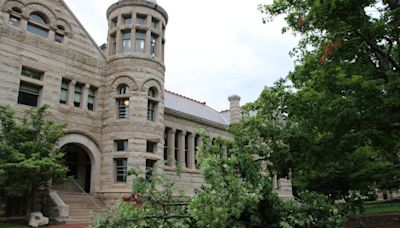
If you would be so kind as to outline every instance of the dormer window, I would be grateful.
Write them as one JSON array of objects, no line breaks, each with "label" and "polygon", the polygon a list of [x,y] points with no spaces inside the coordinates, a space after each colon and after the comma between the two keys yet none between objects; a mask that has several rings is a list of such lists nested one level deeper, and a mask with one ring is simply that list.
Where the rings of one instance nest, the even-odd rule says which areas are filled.
[{"label": "dormer window", "polygon": [[41,14],[37,12],[35,12],[30,15],[28,24],[27,31],[43,37],[48,37],[48,34],[49,32],[47,19]]}]

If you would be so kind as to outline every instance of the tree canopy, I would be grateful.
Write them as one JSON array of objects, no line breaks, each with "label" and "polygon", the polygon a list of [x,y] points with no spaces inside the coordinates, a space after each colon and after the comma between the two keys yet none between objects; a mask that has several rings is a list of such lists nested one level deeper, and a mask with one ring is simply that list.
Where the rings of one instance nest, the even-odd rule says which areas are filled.
[{"label": "tree canopy", "polygon": [[291,31],[301,38],[297,47],[293,50],[292,55],[296,57],[297,65],[287,78],[276,83],[275,87],[264,91],[256,102],[248,106],[248,110],[257,111],[253,121],[261,121],[267,118],[281,118],[283,126],[277,128],[268,128],[258,131],[267,142],[272,138],[268,146],[272,151],[270,155],[275,172],[286,174],[291,170],[296,185],[304,189],[315,190],[334,197],[347,199],[352,190],[365,191],[378,187],[385,189],[398,188],[400,174],[397,168],[399,164],[400,114],[400,1],[344,0],[323,1],[275,0],[272,4],[260,6],[261,11],[266,14],[265,21],[269,21],[279,15],[284,15],[288,26],[283,28],[284,32]]},{"label": "tree canopy", "polygon": [[14,197],[25,198],[27,201],[27,213],[28,217],[33,204],[33,200],[39,188],[48,186],[50,181],[55,183],[63,179],[67,171],[67,167],[63,163],[63,154],[58,148],[58,141],[63,134],[63,130],[64,126],[44,118],[47,112],[47,105],[37,109],[29,110],[23,118],[18,119],[12,111],[8,107],[0,106],[0,175],[5,175],[5,182],[1,187],[2,193],[7,197]]}]

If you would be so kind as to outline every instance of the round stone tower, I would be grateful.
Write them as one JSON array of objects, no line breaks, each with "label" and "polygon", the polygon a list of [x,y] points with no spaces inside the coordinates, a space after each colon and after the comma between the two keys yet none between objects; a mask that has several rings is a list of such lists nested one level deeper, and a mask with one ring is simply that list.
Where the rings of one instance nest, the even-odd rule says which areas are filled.
[{"label": "round stone tower", "polygon": [[107,64],[104,105],[105,109],[103,116],[103,143],[102,188],[103,192],[130,192],[131,182],[124,174],[126,167],[135,167],[140,169],[143,173],[157,162],[162,160],[164,125],[164,85],[165,71],[164,60],[165,30],[168,18],[166,11],[153,0],[121,0],[108,7],[107,16],[109,26],[108,33],[108,43],[106,52],[107,58]]}]

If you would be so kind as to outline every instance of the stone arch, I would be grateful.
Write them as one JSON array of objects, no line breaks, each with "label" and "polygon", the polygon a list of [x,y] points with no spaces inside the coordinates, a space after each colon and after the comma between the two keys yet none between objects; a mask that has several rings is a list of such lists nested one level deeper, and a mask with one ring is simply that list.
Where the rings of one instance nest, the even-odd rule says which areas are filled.
[{"label": "stone arch", "polygon": [[4,3],[3,8],[6,12],[10,13],[11,12],[13,7],[17,7],[17,8],[21,9],[22,13],[25,11],[25,6],[23,2],[19,0],[9,0]]},{"label": "stone arch", "polygon": [[39,2],[33,2],[26,5],[26,9],[23,13],[23,15],[27,18],[29,18],[29,15],[33,12],[39,12],[43,14],[47,17],[48,21],[48,25],[51,27],[56,27],[56,17],[54,12],[49,8],[45,5]]},{"label": "stone arch", "polygon": [[143,84],[140,90],[142,92],[147,92],[149,88],[154,87],[158,90],[160,99],[161,98],[164,98],[164,91],[162,86],[160,82],[155,79],[147,79]]},{"label": "stone arch", "polygon": [[128,76],[124,74],[124,75],[117,76],[112,83],[113,94],[114,93],[116,92],[119,85],[124,84],[128,85],[130,89],[130,91],[136,91],[138,90],[138,86],[136,82],[133,78],[134,77]]},{"label": "stone arch", "polygon": [[70,25],[65,19],[61,18],[57,18],[56,25],[57,26],[63,26],[65,30],[64,30],[66,35],[68,35],[72,36],[73,33],[72,28]]},{"label": "stone arch", "polygon": [[77,144],[85,149],[90,158],[91,164],[91,181],[90,185],[91,193],[99,191],[100,189],[101,155],[101,151],[97,145],[96,141],[92,140],[90,136],[87,135],[80,132],[76,132],[70,131],[72,132],[67,132],[65,136],[61,138],[59,144],[59,148],[60,148],[68,144]]}]

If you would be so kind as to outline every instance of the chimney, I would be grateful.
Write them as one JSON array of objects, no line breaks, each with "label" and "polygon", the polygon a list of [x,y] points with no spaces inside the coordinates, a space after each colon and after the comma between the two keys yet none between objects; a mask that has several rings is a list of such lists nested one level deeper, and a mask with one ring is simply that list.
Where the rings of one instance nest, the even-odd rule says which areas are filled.
[{"label": "chimney", "polygon": [[230,103],[230,123],[237,123],[239,122],[241,117],[240,116],[241,111],[240,104],[240,100],[241,98],[237,95],[233,95],[228,98],[228,99]]}]

